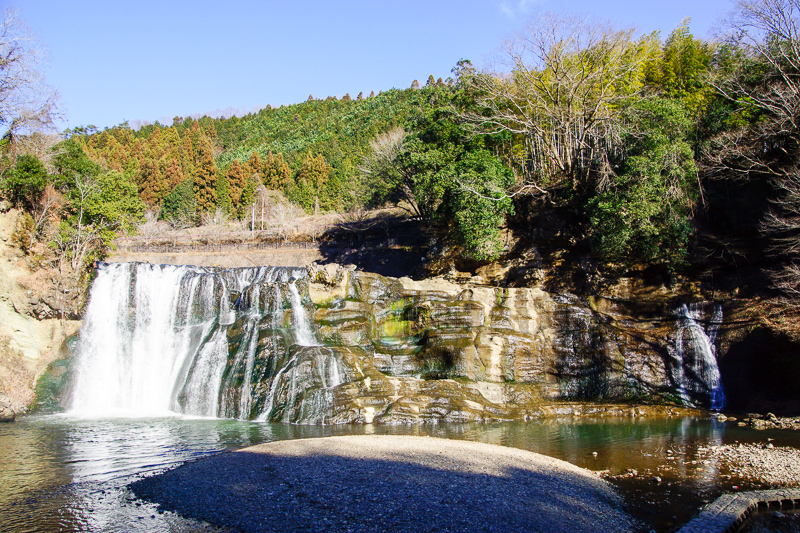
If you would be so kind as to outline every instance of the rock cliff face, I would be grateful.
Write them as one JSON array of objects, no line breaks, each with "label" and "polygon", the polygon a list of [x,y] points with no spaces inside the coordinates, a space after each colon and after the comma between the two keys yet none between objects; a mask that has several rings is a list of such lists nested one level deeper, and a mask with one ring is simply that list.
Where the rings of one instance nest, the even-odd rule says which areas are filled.
[{"label": "rock cliff face", "polygon": [[437,278],[418,282],[405,278],[393,279],[328,265],[310,269],[309,295],[314,304],[320,337],[356,379],[336,390],[335,421],[403,421],[441,417],[472,420],[537,417],[547,413],[541,407],[554,401],[645,402],[721,408],[720,379],[715,357],[716,334],[722,324],[722,309],[713,304],[635,309],[625,302],[596,298],[584,300],[572,295],[551,295],[539,289],[468,287]]},{"label": "rock cliff face", "polygon": [[34,401],[34,389],[38,378],[49,364],[59,356],[59,352],[66,338],[77,331],[80,322],[73,320],[78,294],[74,288],[60,286],[54,272],[43,269],[32,270],[26,260],[11,241],[19,213],[13,210],[0,214],[0,405],[4,404],[6,412],[22,413]]},{"label": "rock cliff face", "polygon": [[742,303],[688,302],[667,288],[636,287],[624,280],[601,296],[583,298],[567,293],[555,295],[538,288],[500,288],[436,278],[417,281],[384,277],[333,264],[311,265],[309,269],[274,267],[228,269],[135,264],[103,264],[94,283],[72,371],[73,391],[65,405],[78,411],[145,414],[172,411],[186,414],[297,423],[408,423],[440,420],[455,421],[521,420],[549,416],[637,416],[683,408],[723,409],[728,401],[740,406],[752,391],[745,366],[755,359],[747,350],[752,324],[743,318]]},{"label": "rock cliff face", "polygon": [[226,270],[143,264],[102,264],[92,290],[72,371],[72,391],[65,406],[78,412],[148,414],[172,411],[186,414],[297,423],[407,423],[439,420],[458,421],[514,420],[563,415],[640,415],[672,409],[640,407],[640,403],[710,408],[719,387],[719,375],[714,357],[715,330],[722,319],[716,306],[682,307],[656,322],[633,323],[609,302],[589,302],[570,295],[552,296],[538,289],[505,289],[460,285],[439,278],[420,281],[388,278],[331,264],[309,268],[256,267]]}]

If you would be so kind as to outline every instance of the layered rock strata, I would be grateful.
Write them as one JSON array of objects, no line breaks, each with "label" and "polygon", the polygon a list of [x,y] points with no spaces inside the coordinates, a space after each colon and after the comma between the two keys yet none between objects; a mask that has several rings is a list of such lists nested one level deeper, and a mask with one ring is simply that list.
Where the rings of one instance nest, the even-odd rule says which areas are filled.
[{"label": "layered rock strata", "polygon": [[441,279],[417,280],[388,278],[331,265],[310,267],[308,291],[319,335],[337,364],[346,369],[347,381],[335,389],[329,422],[410,422],[443,419],[460,421],[521,419],[579,414],[638,416],[655,410],[627,405],[600,408],[552,403],[575,401],[678,404],[707,407],[711,391],[700,375],[688,371],[699,357],[685,333],[678,310],[653,320],[633,320],[618,301],[591,302],[571,295],[553,296],[539,289],[515,288],[467,287]]}]

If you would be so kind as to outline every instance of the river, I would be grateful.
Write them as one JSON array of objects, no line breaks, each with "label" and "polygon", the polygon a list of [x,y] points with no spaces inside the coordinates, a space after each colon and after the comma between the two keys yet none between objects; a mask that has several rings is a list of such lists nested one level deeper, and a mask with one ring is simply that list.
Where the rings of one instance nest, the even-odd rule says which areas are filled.
[{"label": "river", "polygon": [[[633,468],[644,475],[614,483],[643,519],[655,514],[648,522],[660,531],[670,531],[675,524],[686,523],[702,504],[738,482],[742,491],[751,488],[734,479],[725,479],[717,464],[695,461],[698,447],[737,442],[766,442],[769,437],[775,445],[800,446],[800,437],[792,432],[751,430],[710,419],[681,418],[661,419],[563,419],[518,423],[393,426],[365,425],[311,426],[178,417],[140,418],[78,418],[65,415],[28,416],[0,427],[0,531],[19,532],[81,531],[174,532],[204,531],[208,528],[173,514],[160,512],[153,504],[138,499],[127,487],[133,481],[199,458],[258,443],[286,439],[309,438],[349,434],[407,434],[471,440],[519,448],[552,456],[591,470],[622,474]],[[663,479],[659,485],[650,479],[657,474]]]}]

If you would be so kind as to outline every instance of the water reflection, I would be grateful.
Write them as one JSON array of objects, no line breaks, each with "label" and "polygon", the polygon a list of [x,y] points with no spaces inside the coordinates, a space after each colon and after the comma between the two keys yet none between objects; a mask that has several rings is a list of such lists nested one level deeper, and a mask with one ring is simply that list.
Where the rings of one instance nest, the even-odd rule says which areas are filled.
[{"label": "water reflection", "polygon": [[202,456],[273,439],[270,426],[234,423],[222,420],[138,419],[80,419],[52,416],[25,418],[0,430],[0,464],[11,465],[0,470],[0,508],[11,510],[0,514],[0,531],[186,531],[178,517],[158,513],[155,507],[136,500],[125,487],[133,480]]},{"label": "water reflection", "polygon": [[633,469],[704,489],[722,484],[719,465],[698,453],[702,447],[734,442],[765,442],[768,437],[777,445],[800,446],[800,436],[785,432],[758,432],[721,424],[715,420],[679,419],[653,419],[555,420],[523,423],[405,426],[300,426],[211,419],[160,418],[154,419],[81,419],[62,416],[26,417],[13,424],[0,426],[0,510],[0,531],[202,531],[204,527],[168,513],[159,513],[154,506],[136,499],[126,487],[131,481],[210,454],[268,441],[350,434],[405,434],[463,439],[519,448],[549,455],[595,471],[606,470],[617,476]]}]

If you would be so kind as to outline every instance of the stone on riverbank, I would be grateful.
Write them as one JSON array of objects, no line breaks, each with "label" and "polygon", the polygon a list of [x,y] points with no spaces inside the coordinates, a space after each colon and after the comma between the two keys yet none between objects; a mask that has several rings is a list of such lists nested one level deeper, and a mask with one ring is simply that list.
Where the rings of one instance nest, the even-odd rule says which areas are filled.
[{"label": "stone on riverbank", "polygon": [[14,422],[16,415],[11,406],[11,402],[4,398],[0,398],[0,423]]},{"label": "stone on riverbank", "polygon": [[741,444],[714,446],[708,449],[709,455],[722,461],[731,474],[737,477],[752,480],[771,485],[790,486],[800,486],[800,450],[789,447],[775,447],[768,443],[764,445],[750,444]]},{"label": "stone on riverbank", "polygon": [[747,415],[740,424],[752,427],[756,429],[785,429],[800,430],[800,417],[778,417],[772,413],[768,413],[765,415],[752,413]]}]

